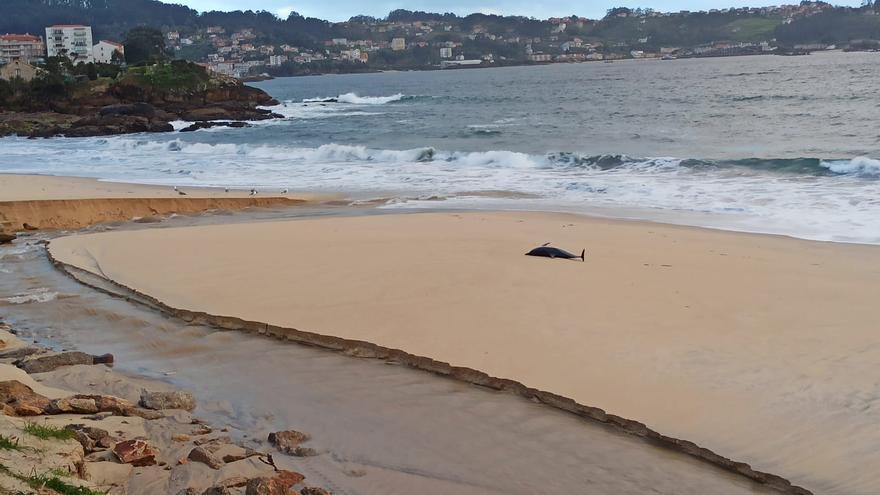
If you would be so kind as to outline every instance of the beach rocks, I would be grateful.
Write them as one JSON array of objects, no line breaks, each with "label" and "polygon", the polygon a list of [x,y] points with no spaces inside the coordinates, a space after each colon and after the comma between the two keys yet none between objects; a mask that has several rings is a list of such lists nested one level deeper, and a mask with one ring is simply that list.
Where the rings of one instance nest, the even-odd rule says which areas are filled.
[{"label": "beach rocks", "polygon": [[75,432],[77,441],[81,444],[86,454],[89,454],[98,450],[113,447],[114,443],[113,439],[107,431],[99,428],[81,425],[82,424],[70,424],[64,428]]},{"label": "beach rocks", "polygon": [[245,495],[290,495],[294,493],[290,487],[302,481],[305,477],[298,473],[290,471],[281,470],[273,477],[265,477],[252,479],[247,482]]},{"label": "beach rocks", "polygon": [[129,464],[138,467],[155,465],[157,463],[156,458],[159,454],[158,450],[152,447],[145,440],[136,439],[134,440],[129,440],[117,443],[113,448],[113,452],[122,463]]},{"label": "beach rocks", "polygon": [[0,233],[0,244],[5,244],[10,243],[16,239],[18,237],[14,234],[10,234]]},{"label": "beach rocks", "polygon": [[193,462],[199,462],[208,466],[213,469],[219,469],[223,466],[223,462],[215,457],[211,452],[202,447],[195,447],[190,452],[187,459]]},{"label": "beach rocks", "polygon": [[19,348],[10,350],[2,352],[0,352],[0,359],[19,359],[36,354],[39,354],[47,352],[43,349],[38,347],[21,347]]},{"label": "beach rocks", "polygon": [[143,409],[134,406],[127,400],[112,396],[92,394],[77,394],[72,398],[81,399],[91,399],[95,401],[98,412],[108,412],[116,415],[125,416],[135,416],[150,420],[163,417],[162,413],[156,411]]},{"label": "beach rocks", "polygon": [[88,414],[93,414],[98,412],[98,408],[95,400],[90,398],[81,398],[71,397],[51,400],[46,412],[48,414],[63,414],[67,413]]},{"label": "beach rocks", "polygon": [[287,430],[285,431],[275,432],[268,434],[268,441],[278,449],[286,453],[292,452],[302,443],[309,440],[310,437],[306,434],[295,430]]},{"label": "beach rocks", "polygon": [[151,392],[143,389],[140,399],[139,405],[145,408],[155,410],[176,409],[180,409],[192,412],[196,406],[195,400],[192,395],[186,392],[179,391],[163,392]]},{"label": "beach rocks", "polygon": [[28,357],[12,363],[30,374],[48,372],[63,366],[105,364],[113,364],[113,356],[109,354],[98,356],[94,356],[81,352],[64,352],[56,354],[43,355],[35,357]]},{"label": "beach rocks", "polygon": [[41,395],[36,393],[29,387],[15,380],[6,381],[0,382],[0,403],[2,403],[4,412],[8,415],[21,416],[34,416],[43,414],[50,404],[49,399]]}]

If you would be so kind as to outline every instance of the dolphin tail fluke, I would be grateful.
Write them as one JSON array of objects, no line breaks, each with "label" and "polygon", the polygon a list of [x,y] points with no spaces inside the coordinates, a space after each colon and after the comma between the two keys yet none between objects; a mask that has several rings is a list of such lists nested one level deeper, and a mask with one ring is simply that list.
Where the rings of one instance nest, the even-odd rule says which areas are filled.
[{"label": "dolphin tail fluke", "polygon": [[580,257],[582,260],[582,262],[585,262],[585,249],[583,249]]}]

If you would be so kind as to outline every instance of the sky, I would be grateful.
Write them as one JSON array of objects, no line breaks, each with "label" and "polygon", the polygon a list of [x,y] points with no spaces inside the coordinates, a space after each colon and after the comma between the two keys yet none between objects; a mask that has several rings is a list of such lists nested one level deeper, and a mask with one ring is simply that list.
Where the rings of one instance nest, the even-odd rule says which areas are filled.
[{"label": "sky", "polygon": [[[266,10],[285,18],[292,10],[308,17],[315,17],[332,21],[342,21],[359,14],[385,17],[390,11],[401,8],[434,12],[453,12],[461,16],[477,12],[505,15],[520,15],[544,19],[550,17],[575,15],[593,18],[601,18],[608,8],[622,6],[652,8],[659,11],[700,10],[731,7],[774,5],[788,3],[795,4],[800,0],[651,0],[633,3],[626,0],[556,0],[552,1],[530,0],[371,0],[367,2],[360,0],[163,0],[164,2],[184,4],[197,10]],[[844,5],[859,5],[859,0],[838,0],[830,3]]]}]

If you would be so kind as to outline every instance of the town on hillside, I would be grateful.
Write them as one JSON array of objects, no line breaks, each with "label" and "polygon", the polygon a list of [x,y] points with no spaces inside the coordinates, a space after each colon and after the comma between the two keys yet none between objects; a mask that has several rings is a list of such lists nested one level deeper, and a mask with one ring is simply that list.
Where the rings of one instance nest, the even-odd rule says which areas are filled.
[{"label": "town on hillside", "polygon": [[[880,49],[880,5],[869,3],[859,9],[836,7],[821,1],[804,1],[799,4],[756,8],[715,9],[703,12],[660,12],[649,9],[612,8],[603,19],[595,20],[575,16],[543,20],[478,14],[465,17],[398,10],[381,19],[360,15],[338,24],[304,18],[293,12],[285,21],[265,12],[210,13],[218,22],[211,25],[209,14],[191,14],[178,25],[158,25],[160,51],[169,58],[194,61],[211,72],[241,79],[279,76],[395,70],[412,70],[641,59],[663,59],[764,54],[805,54],[816,50],[836,49]],[[67,56],[74,65],[89,64],[102,65],[132,63],[132,57],[126,57],[125,42],[93,39],[92,26],[76,24],[56,24],[45,28],[45,37],[27,33],[0,35],[0,79],[33,78],[46,57]],[[837,37],[829,37],[822,29],[830,23],[836,26]],[[172,7],[155,1],[156,8]],[[845,41],[839,31],[849,31]],[[96,30],[109,32],[103,25]],[[254,27],[246,27],[249,18]]]}]

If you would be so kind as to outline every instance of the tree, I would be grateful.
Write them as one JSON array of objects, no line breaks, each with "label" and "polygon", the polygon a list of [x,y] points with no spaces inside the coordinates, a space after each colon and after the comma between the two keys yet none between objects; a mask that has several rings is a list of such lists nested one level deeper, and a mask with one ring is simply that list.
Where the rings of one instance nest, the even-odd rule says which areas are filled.
[{"label": "tree", "polygon": [[145,26],[140,26],[131,29],[126,34],[123,44],[125,48],[125,58],[127,63],[131,65],[145,63],[154,63],[166,60],[167,56],[164,34],[158,29]]}]

